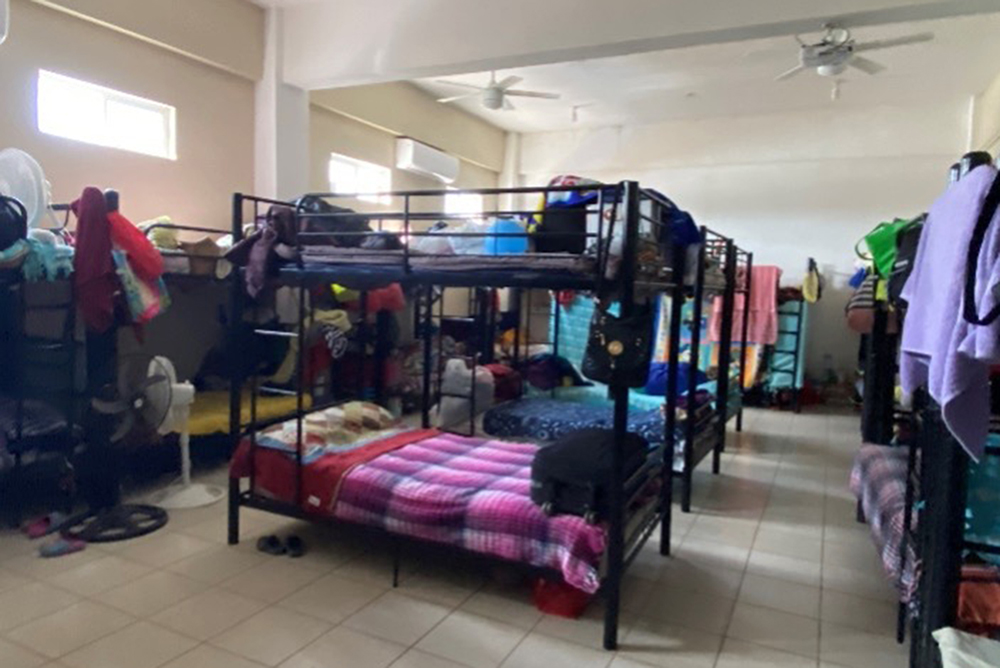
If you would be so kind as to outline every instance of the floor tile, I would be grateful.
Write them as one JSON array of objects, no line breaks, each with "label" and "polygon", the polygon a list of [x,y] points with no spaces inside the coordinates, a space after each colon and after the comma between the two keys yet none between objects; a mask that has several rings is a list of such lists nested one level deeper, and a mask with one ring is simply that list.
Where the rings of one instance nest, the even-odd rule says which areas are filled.
[{"label": "floor tile", "polygon": [[47,580],[75,568],[101,559],[107,556],[104,552],[91,548],[56,558],[43,558],[38,555],[38,547],[52,539],[43,539],[35,542],[35,549],[31,552],[3,562],[4,568],[8,571],[22,576],[40,580]]},{"label": "floor tile", "polygon": [[199,553],[211,548],[214,544],[208,541],[173,531],[159,531],[132,541],[127,541],[128,545],[115,553],[119,556],[151,567],[161,567]]},{"label": "floor tile", "polygon": [[751,642],[782,651],[814,659],[818,656],[819,629],[819,621],[787,613],[738,602],[734,610],[731,622],[727,631],[727,636]]},{"label": "floor tile", "polygon": [[72,668],[156,668],[193,649],[197,643],[189,638],[146,622],[139,622],[88,645],[60,659],[61,662]]},{"label": "floor tile", "polygon": [[694,562],[677,559],[671,559],[668,567],[662,571],[660,583],[672,588],[710,594],[723,598],[736,599],[744,575],[743,571],[708,566]]},{"label": "floor tile", "polygon": [[[594,599],[580,618],[575,619],[545,614],[534,628],[534,632],[595,649],[603,649],[604,621],[604,606],[599,599]],[[623,612],[619,618],[618,630],[619,638],[623,638],[628,632],[634,615]]]},{"label": "floor tile", "polygon": [[204,590],[206,585],[167,571],[156,570],[131,582],[96,595],[94,599],[139,617],[148,617]]},{"label": "floor tile", "polygon": [[406,647],[360,633],[343,627],[339,627],[328,632],[281,664],[281,668],[386,668],[407,651]]},{"label": "floor tile", "polygon": [[532,603],[529,592],[520,588],[514,589],[507,587],[489,585],[474,594],[464,602],[460,609],[468,612],[499,621],[527,630],[531,630],[542,617],[542,613]]},{"label": "floor tile", "polygon": [[619,657],[649,665],[665,668],[713,668],[722,640],[722,636],[695,630],[691,628],[647,618],[641,618],[633,621],[628,632],[619,644]]},{"label": "floor tile", "polygon": [[391,668],[466,668],[462,665],[449,660],[414,649],[411,649],[402,655],[397,661],[393,663]]},{"label": "floor tile", "polygon": [[386,588],[342,578],[335,575],[329,575],[313,582],[308,586],[288,596],[279,603],[281,607],[318,618],[332,624],[338,624],[359,611],[367,605],[387,592]]},{"label": "floor tile", "polygon": [[877,635],[832,623],[823,622],[821,628],[820,657],[822,661],[852,668],[902,668],[907,665],[909,644],[897,645],[894,637],[887,635]]},{"label": "floor tile", "polygon": [[7,641],[0,638],[0,665],[4,668],[36,668],[45,664],[48,659],[42,655]]},{"label": "floor tile", "polygon": [[817,532],[816,537],[810,537],[799,531],[782,529],[771,526],[761,526],[758,530],[753,547],[754,551],[764,552],[811,561],[819,561],[822,556],[823,543],[820,537],[822,532]]},{"label": "floor tile", "polygon": [[613,657],[613,653],[587,648],[543,635],[532,633],[526,637],[502,664],[502,668],[605,668]]},{"label": "floor tile", "polygon": [[750,520],[744,520],[718,515],[710,515],[702,514],[687,533],[686,538],[698,540],[707,540],[740,547],[748,548],[753,544],[758,522]]},{"label": "floor tile", "polygon": [[166,664],[161,668],[262,668],[263,665],[207,644],[203,644]]},{"label": "floor tile", "polygon": [[70,592],[37,582],[31,582],[0,594],[0,632],[9,630],[50,614],[74,604],[80,598]]},{"label": "floor tile", "polygon": [[518,644],[526,634],[525,630],[466,612],[459,611],[453,613],[439,624],[416,645],[416,649],[452,660],[472,668],[496,668]]},{"label": "floor tile", "polygon": [[218,546],[202,552],[174,563],[166,567],[171,572],[211,585],[218,584],[233,577],[241,572],[264,563],[271,557],[266,557],[256,553],[249,553],[230,546]]},{"label": "floor tile", "polygon": [[477,573],[466,568],[448,569],[445,564],[431,569],[423,568],[401,580],[397,591],[405,595],[431,601],[450,607],[458,606],[484,585],[484,577],[481,571]]},{"label": "floor tile", "polygon": [[407,597],[390,591],[374,601],[344,622],[345,626],[381,638],[409,646],[416,642],[438,624],[450,612],[449,608],[427,601]]},{"label": "floor tile", "polygon": [[317,619],[279,608],[268,608],[225,632],[211,641],[216,646],[254,661],[270,666],[276,666],[304,648],[330,629],[329,625]]},{"label": "floor tile", "polygon": [[201,641],[205,641],[232,627],[255,614],[265,607],[265,603],[221,589],[215,588],[196,595],[160,612],[151,618],[153,622],[177,632]]},{"label": "floor tile", "polygon": [[749,573],[744,577],[738,600],[740,602],[799,615],[804,617],[819,618],[821,588],[779,579]]},{"label": "floor tile", "polygon": [[853,568],[831,565],[823,565],[822,584],[824,588],[861,597],[894,603],[898,598],[895,590],[886,578],[882,569],[864,571]]},{"label": "floor tile", "polygon": [[82,601],[10,631],[6,636],[24,647],[29,647],[51,659],[56,659],[85,645],[117,631],[134,622],[135,618],[125,613],[110,607],[89,601]]},{"label": "floor tile", "polygon": [[221,583],[221,587],[241,595],[257,599],[270,604],[281,600],[321,578],[323,574],[318,570],[301,565],[295,560],[289,558],[264,563],[241,572]]},{"label": "floor tile", "polygon": [[816,660],[780,651],[760,645],[730,637],[725,640],[717,662],[714,668],[816,668]]},{"label": "floor tile", "polygon": [[8,570],[0,569],[0,594],[14,588],[28,583],[30,581],[27,577],[20,575]]},{"label": "floor tile", "polygon": [[115,556],[105,556],[99,559],[57,575],[50,580],[52,584],[82,596],[92,596],[135,580],[150,572],[149,567]]},{"label": "floor tile", "polygon": [[721,635],[726,629],[734,604],[734,600],[701,593],[660,586],[654,591],[642,612],[643,616],[707,632]]},{"label": "floor tile", "polygon": [[764,552],[754,551],[750,555],[747,565],[747,573],[755,574],[789,581],[816,587],[820,586],[822,579],[821,564],[817,561],[811,561]]},{"label": "floor tile", "polygon": [[822,591],[821,610],[821,619],[826,622],[830,622],[881,635],[894,635],[897,627],[898,603],[876,600],[856,596],[828,589]]}]

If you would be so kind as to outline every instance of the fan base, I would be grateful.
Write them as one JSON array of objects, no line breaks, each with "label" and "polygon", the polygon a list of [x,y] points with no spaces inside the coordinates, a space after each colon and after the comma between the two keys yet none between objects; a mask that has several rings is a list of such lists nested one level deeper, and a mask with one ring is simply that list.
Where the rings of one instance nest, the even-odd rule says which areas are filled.
[{"label": "fan base", "polygon": [[164,509],[152,506],[133,504],[125,504],[101,510],[84,512],[67,520],[61,531],[62,536],[92,543],[115,542],[143,536],[158,530],[167,524],[169,517]]},{"label": "fan base", "polygon": [[225,496],[225,492],[221,487],[195,483],[187,485],[180,484],[172,485],[156,493],[149,498],[150,503],[169,509],[183,509],[207,506],[218,502]]}]

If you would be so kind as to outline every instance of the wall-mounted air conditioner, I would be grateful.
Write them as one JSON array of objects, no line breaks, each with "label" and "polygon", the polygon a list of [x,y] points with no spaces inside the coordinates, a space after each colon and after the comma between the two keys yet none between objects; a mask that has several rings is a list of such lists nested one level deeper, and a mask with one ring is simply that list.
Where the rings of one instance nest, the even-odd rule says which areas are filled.
[{"label": "wall-mounted air conditioner", "polygon": [[435,178],[445,183],[452,183],[457,179],[460,167],[459,159],[444,152],[407,137],[398,137],[396,148],[396,167],[399,169]]}]

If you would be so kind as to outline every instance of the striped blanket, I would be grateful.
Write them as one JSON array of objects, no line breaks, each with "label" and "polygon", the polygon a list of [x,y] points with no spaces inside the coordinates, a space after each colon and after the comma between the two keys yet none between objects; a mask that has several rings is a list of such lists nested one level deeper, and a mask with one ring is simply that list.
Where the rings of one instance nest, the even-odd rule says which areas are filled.
[{"label": "striped blanket", "polygon": [[859,500],[887,576],[900,592],[902,602],[910,602],[918,584],[919,568],[913,544],[907,544],[905,564],[901,561],[904,539],[906,489],[908,470],[908,448],[901,446],[887,446],[863,444],[856,455],[850,478],[850,488]]},{"label": "striped blanket", "polygon": [[[599,588],[599,564],[606,545],[606,531],[575,516],[546,517],[530,498],[530,467],[539,446],[432,432],[410,432],[416,437],[409,441],[405,435],[394,435],[398,448],[378,443],[364,446],[376,455],[348,470],[339,481],[323,480],[323,465],[329,454],[303,470],[303,484],[313,497],[320,484],[325,485],[322,508],[310,503],[306,493],[303,505],[308,512],[328,514],[342,520],[378,527],[397,534],[457,546],[471,551],[560,571],[568,584],[592,594]],[[256,456],[258,491],[287,500],[288,482],[294,487],[294,461],[276,449],[258,448]],[[275,486],[275,472],[284,468],[284,490],[268,489]],[[245,467],[236,468],[236,458],[231,474],[242,477],[248,473]],[[267,481],[260,474],[268,471]]]}]

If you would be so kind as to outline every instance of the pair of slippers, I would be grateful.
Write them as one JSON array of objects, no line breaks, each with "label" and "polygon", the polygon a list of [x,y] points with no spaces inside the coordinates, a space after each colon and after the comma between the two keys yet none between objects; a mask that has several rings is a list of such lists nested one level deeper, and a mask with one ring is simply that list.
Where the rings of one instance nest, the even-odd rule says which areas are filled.
[{"label": "pair of slippers", "polygon": [[40,538],[56,532],[65,524],[68,519],[68,515],[55,511],[35,519],[27,523],[22,526],[22,532],[32,539]]},{"label": "pair of slippers", "polygon": [[39,551],[39,555],[44,558],[52,558],[64,556],[70,554],[84,550],[87,544],[83,541],[75,539],[63,538],[59,538],[51,542],[40,546]]},{"label": "pair of slippers", "polygon": [[301,538],[295,535],[291,535],[283,542],[277,535],[267,535],[258,539],[256,548],[260,551],[274,556],[287,555],[293,558],[297,558],[303,556],[306,550],[305,545]]}]

